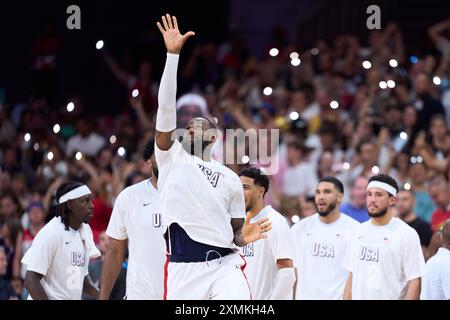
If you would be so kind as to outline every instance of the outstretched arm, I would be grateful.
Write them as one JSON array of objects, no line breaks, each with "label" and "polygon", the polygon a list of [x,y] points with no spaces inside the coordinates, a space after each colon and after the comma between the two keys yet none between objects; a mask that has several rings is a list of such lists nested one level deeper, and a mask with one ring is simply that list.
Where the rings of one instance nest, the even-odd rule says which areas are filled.
[{"label": "outstretched arm", "polygon": [[161,81],[158,96],[158,106],[156,122],[156,143],[159,149],[164,150],[169,150],[173,143],[172,134],[176,127],[176,99],[177,73],[178,61],[180,52],[186,40],[191,36],[196,34],[190,31],[182,35],[179,30],[176,17],[168,14],[162,17],[162,26],[160,22],[156,23],[163,36],[167,52],[167,58],[165,67]]}]

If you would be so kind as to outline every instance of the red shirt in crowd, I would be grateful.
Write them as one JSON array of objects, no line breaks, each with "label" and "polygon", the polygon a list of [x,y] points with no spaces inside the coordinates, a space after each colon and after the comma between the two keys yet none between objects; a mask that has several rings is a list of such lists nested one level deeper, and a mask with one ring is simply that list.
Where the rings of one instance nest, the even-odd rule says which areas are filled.
[{"label": "red shirt in crowd", "polygon": [[98,243],[100,233],[106,230],[112,213],[112,207],[100,198],[97,197],[93,199],[94,211],[93,217],[90,222],[90,226],[92,230],[94,238],[95,243]]},{"label": "red shirt in crowd", "polygon": [[431,222],[432,231],[434,232],[440,230],[440,229],[445,221],[450,218],[450,203],[444,211],[442,208],[438,208],[434,211],[432,215]]}]

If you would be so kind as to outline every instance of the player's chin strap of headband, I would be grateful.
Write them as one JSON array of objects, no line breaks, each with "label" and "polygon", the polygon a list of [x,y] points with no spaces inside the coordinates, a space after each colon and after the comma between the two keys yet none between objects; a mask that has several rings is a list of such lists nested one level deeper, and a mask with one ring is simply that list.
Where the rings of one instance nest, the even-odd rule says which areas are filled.
[{"label": "player's chin strap of headband", "polygon": [[91,192],[89,188],[85,185],[83,185],[70,191],[65,194],[58,199],[58,203],[61,204],[66,202],[69,200],[77,199],[78,198],[91,194]]},{"label": "player's chin strap of headband", "polygon": [[367,192],[370,188],[378,188],[383,190],[387,192],[393,196],[396,196],[397,192],[395,188],[392,186],[386,183],[379,181],[372,181],[368,184],[367,188]]}]

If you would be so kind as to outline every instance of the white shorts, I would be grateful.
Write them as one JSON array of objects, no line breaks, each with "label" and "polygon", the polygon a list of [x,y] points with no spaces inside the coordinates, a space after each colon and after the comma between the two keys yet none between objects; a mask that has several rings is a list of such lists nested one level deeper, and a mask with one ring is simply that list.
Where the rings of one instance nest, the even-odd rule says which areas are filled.
[{"label": "white shorts", "polygon": [[245,275],[244,270],[246,263],[244,259],[238,252],[234,252],[223,257],[209,261],[188,263],[176,263],[167,261],[164,270],[164,299],[171,300],[247,300],[251,299],[250,289]]}]

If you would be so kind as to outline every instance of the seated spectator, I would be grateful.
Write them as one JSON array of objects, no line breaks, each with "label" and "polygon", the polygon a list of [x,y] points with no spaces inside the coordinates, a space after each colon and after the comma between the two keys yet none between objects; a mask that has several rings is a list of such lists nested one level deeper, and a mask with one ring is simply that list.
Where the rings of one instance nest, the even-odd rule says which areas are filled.
[{"label": "seated spectator", "polygon": [[15,291],[10,282],[7,278],[6,275],[7,275],[8,263],[7,258],[4,247],[0,246],[0,300],[17,300],[18,298]]},{"label": "seated spectator", "polygon": [[431,197],[437,208],[433,213],[431,219],[431,225],[433,232],[438,231],[442,226],[445,221],[450,218],[450,188],[448,183],[442,176],[438,176],[432,180],[429,186],[429,193]]}]

